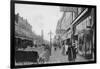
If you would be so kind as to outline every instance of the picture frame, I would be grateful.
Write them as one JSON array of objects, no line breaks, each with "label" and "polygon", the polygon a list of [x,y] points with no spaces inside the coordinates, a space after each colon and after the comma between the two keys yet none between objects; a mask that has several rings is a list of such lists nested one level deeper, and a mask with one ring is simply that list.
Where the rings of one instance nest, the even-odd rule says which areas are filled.
[{"label": "picture frame", "polygon": [[[10,22],[11,20],[10,24],[11,22],[10,26],[11,24],[10,31],[11,31],[10,34],[11,34],[10,39],[11,43],[9,44],[11,44],[10,49],[11,49],[10,54],[11,54],[10,56],[10,60],[11,64],[10,65],[11,68],[21,68],[36,67],[40,67],[55,66],[70,65],[74,65],[87,64],[91,64],[96,63],[96,53],[97,55],[96,50],[97,52],[96,45],[96,6],[94,5],[87,5],[75,4],[59,3],[42,2],[30,1],[21,1],[11,0],[10,3],[10,17],[11,15]],[[72,33],[71,31],[71,37],[70,38],[80,41],[78,42],[81,46],[82,44],[82,40],[84,40],[84,42],[89,41],[88,39],[90,39],[90,42],[94,42],[89,44],[93,44],[93,52],[92,57],[93,55],[93,60],[88,59],[90,60],[89,61],[71,62],[67,62],[61,63],[63,62],[59,63],[61,62],[57,63],[53,63],[41,64],[36,64],[16,65],[15,61],[16,59],[16,45],[15,47],[16,43],[16,34],[18,38],[19,36],[19,34],[17,34],[15,28],[16,30],[15,25],[16,24],[15,21],[16,17],[15,14],[16,10],[15,12],[16,7],[15,9],[15,4],[30,5],[35,5],[39,6],[37,5],[48,6],[59,6],[63,8],[59,11],[67,12],[65,11],[69,12],[71,11],[72,13],[72,10],[68,9],[70,10],[66,10],[66,7],[70,7],[71,8],[76,7],[80,7],[85,8],[84,10],[79,13],[76,17],[76,18],[73,19],[73,17],[72,18],[73,20],[72,21],[70,26],[72,27],[65,31],[71,30],[69,29],[73,30],[73,31]],[[80,27],[84,27],[80,25],[83,23],[84,24],[85,24],[85,20],[86,18],[88,19],[90,18],[91,24],[88,24],[88,21],[86,21],[87,23],[86,28],[90,29],[91,31],[90,26],[91,25],[93,35],[90,37],[94,37],[92,39],[88,38],[90,35],[87,37],[86,35],[86,39],[84,35],[84,38],[81,38],[83,34],[81,33],[85,31],[84,30],[80,32],[81,31],[75,32],[74,32],[75,30],[75,28],[78,29],[80,29]],[[71,40],[67,39],[69,40],[64,40],[62,41],[62,45],[65,44],[63,43],[67,41],[68,42]],[[72,34],[74,33],[75,35],[76,36],[72,35]],[[78,38],[76,35],[76,34],[78,34]],[[92,52],[90,49],[87,53],[90,51]],[[78,25],[80,22],[81,24],[79,25]],[[74,42],[73,40],[70,42]],[[75,45],[73,44],[75,43],[71,44],[71,45]],[[74,8],[73,11],[75,11]],[[21,36],[20,36],[21,38],[23,37]],[[82,53],[84,52],[82,51],[81,51]],[[33,61],[33,60],[34,59],[30,60]],[[81,48],[80,46],[79,49]],[[82,55],[84,56],[83,53]],[[90,15],[91,17],[89,17]],[[33,55],[32,53],[31,55]],[[77,28],[76,27],[76,25],[77,27]],[[61,31],[60,32],[61,34]],[[70,43],[69,44],[70,46]],[[21,57],[20,58],[21,60]]]}]

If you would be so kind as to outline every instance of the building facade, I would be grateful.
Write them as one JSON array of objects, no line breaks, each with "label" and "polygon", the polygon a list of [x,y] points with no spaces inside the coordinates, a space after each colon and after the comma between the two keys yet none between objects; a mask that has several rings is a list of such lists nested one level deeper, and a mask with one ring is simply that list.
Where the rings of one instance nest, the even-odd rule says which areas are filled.
[{"label": "building facade", "polygon": [[19,15],[20,14],[15,15],[16,18],[17,16],[17,21],[15,17],[15,31],[16,35],[15,33],[16,37],[17,37],[18,34],[18,38],[20,36],[23,36],[23,39],[26,38],[29,40],[30,39],[32,39],[32,27],[28,22],[27,20],[20,16]]},{"label": "building facade", "polygon": [[[59,42],[61,46],[63,42],[64,44],[65,42],[64,41],[67,39],[71,38],[71,32],[72,34],[71,28],[71,24],[74,19],[75,19],[77,12],[77,8],[75,7],[60,7],[60,11],[64,13],[63,14],[61,18],[58,22],[56,30],[56,36],[59,37]],[[59,34],[60,34],[60,35],[59,36]]]},{"label": "building facade", "polygon": [[15,47],[16,49],[21,48],[26,48],[28,46],[32,46],[33,44],[33,36],[32,27],[28,22],[27,20],[20,16],[18,15],[20,14],[16,14],[15,17],[15,38],[14,36],[15,40]]},{"label": "building facade", "polygon": [[36,46],[36,47],[41,45],[46,42],[45,41],[43,38],[43,30],[41,31],[41,35],[37,35],[33,32],[32,31],[32,27],[28,22],[27,20],[22,17],[18,14],[16,14],[15,17],[15,46],[18,48],[26,48],[28,46]]},{"label": "building facade", "polygon": [[[93,49],[95,48],[94,46],[95,36],[94,38],[95,34],[95,24],[94,26],[95,21],[94,18],[95,20],[94,8],[90,8],[78,7],[61,7],[61,10],[59,11],[63,12],[63,15],[59,24],[58,26],[57,24],[57,29],[55,29],[60,31],[63,30],[61,29],[65,30],[62,32],[64,33],[60,32],[60,36],[58,36],[62,39],[60,39],[60,43],[62,42],[63,44],[67,42],[67,43],[70,42],[72,47],[73,45],[73,44],[77,43],[78,52],[79,54],[84,56],[88,58],[93,58]],[[67,14],[66,16],[66,14],[70,13],[70,14],[69,18]],[[58,28],[59,25],[60,29],[60,30]],[[57,31],[56,34],[58,34]]]}]

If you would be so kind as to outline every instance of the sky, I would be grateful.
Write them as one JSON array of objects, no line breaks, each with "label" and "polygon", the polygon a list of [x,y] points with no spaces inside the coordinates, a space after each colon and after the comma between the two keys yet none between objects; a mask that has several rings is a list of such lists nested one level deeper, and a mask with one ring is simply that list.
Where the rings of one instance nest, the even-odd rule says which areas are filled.
[{"label": "sky", "polygon": [[62,12],[60,12],[60,7],[59,6],[55,6],[41,5],[36,5],[22,4],[15,4],[15,14],[19,13],[19,15],[25,19],[27,19],[27,21],[28,21],[31,26],[32,24],[32,31],[36,33],[34,34],[41,35],[41,30],[43,30],[44,38],[44,39],[49,41],[50,39],[49,35],[50,36],[48,33],[51,31],[52,33],[52,39],[56,33],[55,33],[58,20],[62,17]]}]

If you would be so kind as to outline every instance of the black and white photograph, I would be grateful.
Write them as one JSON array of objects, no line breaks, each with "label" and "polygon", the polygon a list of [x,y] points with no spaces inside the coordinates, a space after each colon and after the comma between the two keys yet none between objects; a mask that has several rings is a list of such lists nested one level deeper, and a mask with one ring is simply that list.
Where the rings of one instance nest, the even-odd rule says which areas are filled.
[{"label": "black and white photograph", "polygon": [[64,4],[64,5],[59,3],[59,4],[54,3],[31,2],[17,1],[13,1],[12,5],[11,6],[12,11],[11,18],[11,32],[12,36],[11,37],[12,41],[11,48],[11,57],[13,61],[12,64],[15,67],[32,66],[32,67],[40,65],[46,65],[46,66],[55,64],[64,65],[74,64],[91,63],[96,63],[96,6],[88,5],[76,5]]}]

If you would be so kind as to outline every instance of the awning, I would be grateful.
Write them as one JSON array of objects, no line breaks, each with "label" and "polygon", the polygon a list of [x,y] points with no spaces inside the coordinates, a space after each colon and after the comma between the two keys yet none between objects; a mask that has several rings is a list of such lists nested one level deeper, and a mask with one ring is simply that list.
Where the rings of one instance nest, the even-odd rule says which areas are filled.
[{"label": "awning", "polygon": [[91,35],[91,30],[83,29],[85,30],[78,31],[78,34],[85,35],[85,36],[90,35]]},{"label": "awning", "polygon": [[71,34],[69,34],[68,36],[67,34],[67,39],[70,38],[71,38]]},{"label": "awning", "polygon": [[30,32],[25,30],[21,28],[17,25],[15,23],[15,37],[18,38],[31,40],[34,39],[32,37],[32,33],[30,33]]},{"label": "awning", "polygon": [[86,8],[76,19],[72,22],[72,26],[74,24],[79,20],[81,19],[79,18],[83,18],[84,14],[86,14],[88,12],[88,8]]},{"label": "awning", "polygon": [[20,34],[17,32],[15,32],[15,38],[21,38],[22,40],[25,39],[29,40],[33,40],[33,38],[28,37],[23,34],[20,33]]},{"label": "awning", "polygon": [[68,33],[64,35],[61,39],[64,40],[72,38],[71,37],[71,33]]}]

